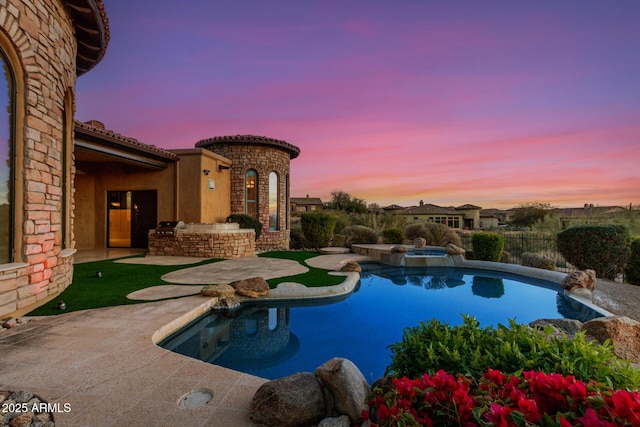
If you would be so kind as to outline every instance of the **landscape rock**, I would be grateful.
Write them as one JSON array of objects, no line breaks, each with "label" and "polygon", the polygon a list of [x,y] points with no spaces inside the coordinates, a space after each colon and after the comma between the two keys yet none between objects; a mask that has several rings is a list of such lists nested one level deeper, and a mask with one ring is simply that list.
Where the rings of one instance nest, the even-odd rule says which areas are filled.
[{"label": "landscape rock", "polygon": [[231,297],[219,298],[219,299],[214,306],[214,308],[223,311],[227,311],[234,310],[240,307],[240,302],[238,298],[234,296],[229,296]]},{"label": "landscape rock", "polygon": [[426,239],[422,238],[423,237],[419,237],[413,240],[413,244],[415,245],[415,248],[422,248],[426,246]]},{"label": "landscape rock", "polygon": [[366,397],[371,390],[366,380],[360,370],[350,360],[342,358],[334,358],[315,369],[315,373],[323,386],[329,389],[335,400],[335,409],[339,414],[348,415],[353,423],[362,423],[362,411],[367,409],[366,402]]},{"label": "landscape rock", "polygon": [[254,298],[265,296],[269,293],[269,286],[266,281],[263,277],[255,277],[246,279],[240,280],[229,283],[229,286],[233,287],[238,295]]},{"label": "landscape rock", "polygon": [[356,262],[351,261],[346,263],[342,266],[340,271],[345,272],[361,272],[361,266]]},{"label": "landscape rock", "polygon": [[605,340],[609,339],[615,354],[621,358],[637,364],[640,363],[640,322],[627,317],[609,316],[594,319],[586,322],[582,325],[582,329],[585,333],[588,339],[593,339],[602,344]]},{"label": "landscape rock", "polygon": [[580,332],[583,324],[579,321],[574,319],[560,318],[549,319],[543,318],[545,319],[538,319],[529,323],[530,327],[539,329],[543,329],[547,326],[552,326],[556,331],[555,336],[561,337],[563,332],[567,338],[572,338],[579,332]]},{"label": "landscape rock", "polygon": [[586,269],[588,270],[574,272],[566,276],[562,282],[562,286],[564,290],[572,291],[580,289],[587,289],[591,291],[595,290],[597,281],[595,271],[590,269]]},{"label": "landscape rock", "polygon": [[450,242],[446,244],[445,249],[447,255],[455,256],[456,255],[464,255],[466,251],[465,250],[465,249],[458,246],[453,243]]},{"label": "landscape rock", "polygon": [[267,426],[293,427],[313,425],[326,417],[327,411],[324,400],[321,385],[313,374],[302,372],[268,382],[262,385],[253,397],[250,406],[250,418],[252,422]]},{"label": "landscape rock", "polygon": [[212,285],[204,286],[201,290],[201,296],[223,298],[230,297],[234,296],[236,291],[232,286],[225,284],[219,285]]},{"label": "landscape rock", "polygon": [[350,427],[351,425],[350,418],[346,415],[342,415],[338,417],[331,417],[323,419],[318,425],[317,427]]},{"label": "landscape rock", "polygon": [[406,253],[407,251],[406,247],[402,245],[396,245],[391,248],[391,253]]}]

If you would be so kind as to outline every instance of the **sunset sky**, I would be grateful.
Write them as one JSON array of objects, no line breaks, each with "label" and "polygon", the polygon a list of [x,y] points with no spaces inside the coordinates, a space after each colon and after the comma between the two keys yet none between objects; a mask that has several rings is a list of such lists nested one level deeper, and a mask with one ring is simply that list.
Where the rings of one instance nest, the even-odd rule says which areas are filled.
[{"label": "sunset sky", "polygon": [[413,205],[421,201],[450,207],[470,203],[487,208],[506,208],[530,201],[546,202],[558,207],[640,204],[640,0],[596,1],[441,1],[437,0],[361,1],[338,0],[330,1],[157,0],[153,2],[104,0],[112,37],[104,60],[77,82],[77,120],[99,119],[111,130],[163,148],[192,148],[198,140],[221,135],[252,134],[285,140],[301,148],[301,155],[291,162],[291,196],[330,199],[331,191],[342,190],[369,203]]}]

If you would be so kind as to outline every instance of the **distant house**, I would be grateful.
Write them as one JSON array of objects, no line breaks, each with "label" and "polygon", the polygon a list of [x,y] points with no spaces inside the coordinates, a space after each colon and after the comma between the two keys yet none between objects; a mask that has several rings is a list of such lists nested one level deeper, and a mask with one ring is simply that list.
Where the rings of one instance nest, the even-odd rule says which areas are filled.
[{"label": "distant house", "polygon": [[399,212],[398,215],[404,215],[407,219],[407,223],[429,222],[442,224],[452,228],[462,229],[460,228],[474,229],[480,227],[480,207],[468,204],[457,207],[443,207],[431,204],[426,204],[421,201],[419,206],[407,208]]},{"label": "distant house", "polygon": [[381,210],[385,213],[387,213],[396,214],[408,208],[395,204],[391,204],[393,205],[386,206],[381,208]]},{"label": "distant house", "polygon": [[311,197],[308,196],[300,198],[294,197],[290,198],[291,212],[302,212],[319,211],[323,210],[323,203],[321,199],[316,197]]},{"label": "distant house", "polygon": [[628,211],[628,208],[617,206],[595,206],[592,204],[584,204],[584,207],[570,208],[556,208],[551,211],[557,216],[563,228],[577,224],[581,224],[596,223],[613,218],[623,212]]}]

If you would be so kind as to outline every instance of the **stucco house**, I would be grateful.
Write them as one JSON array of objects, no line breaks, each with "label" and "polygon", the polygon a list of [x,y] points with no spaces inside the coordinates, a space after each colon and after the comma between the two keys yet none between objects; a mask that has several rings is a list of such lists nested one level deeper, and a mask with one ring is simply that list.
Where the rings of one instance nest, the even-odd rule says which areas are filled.
[{"label": "stucco house", "polygon": [[460,229],[474,229],[480,227],[480,214],[481,208],[475,205],[467,204],[457,207],[443,207],[432,204],[426,204],[421,201],[419,206],[409,207],[396,214],[406,216],[407,224],[423,222],[432,222],[446,225],[451,228]]},{"label": "stucco house", "polygon": [[[101,0],[6,0],[0,3],[0,59],[4,69],[0,102],[4,104],[0,120],[0,247],[0,318],[26,313],[64,290],[72,281],[74,254],[77,248],[86,249],[119,247],[146,248],[153,230],[160,221],[182,221],[188,224],[213,224],[223,222],[232,213],[253,215],[264,225],[260,239],[246,246],[252,250],[289,248],[289,162],[300,154],[299,148],[285,141],[254,135],[220,136],[201,141],[191,149],[162,149],[109,130],[99,121],[80,122],[73,120],[76,78],[94,67],[105,54],[109,39],[108,21]],[[232,232],[232,239],[248,233]]]},{"label": "stucco house", "polygon": [[74,228],[73,120],[76,79],[99,63],[106,51],[109,39],[108,23],[101,0],[4,0],[0,6],[0,60],[4,72],[0,82],[0,101],[3,105],[0,114],[0,223],[0,318],[42,303],[47,298],[65,289],[71,283],[74,251]]},{"label": "stucco house", "polygon": [[306,197],[293,197],[290,199],[291,209],[292,212],[303,212],[322,211],[324,206],[324,205],[321,199],[317,197],[310,197],[307,194]]}]

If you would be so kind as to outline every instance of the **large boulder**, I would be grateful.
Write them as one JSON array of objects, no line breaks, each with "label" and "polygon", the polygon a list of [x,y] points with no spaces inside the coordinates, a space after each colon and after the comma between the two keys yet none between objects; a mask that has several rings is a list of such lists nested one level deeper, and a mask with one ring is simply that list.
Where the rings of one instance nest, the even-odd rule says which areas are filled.
[{"label": "large boulder", "polygon": [[342,266],[340,271],[345,272],[361,272],[361,266],[356,262],[351,261],[346,263]]},{"label": "large boulder", "polygon": [[415,248],[422,248],[426,246],[426,239],[425,239],[421,237],[418,237],[413,240],[413,241]]},{"label": "large boulder", "polygon": [[586,322],[582,325],[582,329],[585,333],[587,337],[595,340],[602,344],[608,339],[613,347],[614,353],[621,358],[637,364],[640,363],[640,322],[627,317],[609,316],[594,319]]},{"label": "large boulder", "polygon": [[351,425],[350,419],[347,415],[343,415],[338,417],[329,417],[322,420],[316,427],[350,427]]},{"label": "large boulder", "polygon": [[340,414],[348,415],[352,422],[358,424],[362,422],[362,411],[367,409],[366,402],[366,398],[371,390],[366,380],[360,370],[350,360],[342,358],[333,358],[317,368],[316,367],[315,374],[318,378],[324,387],[328,389],[334,398],[336,412]]},{"label": "large boulder", "polygon": [[553,327],[554,331],[554,335],[560,337],[564,334],[568,338],[573,338],[579,331],[580,333],[583,323],[575,319],[559,318],[554,318],[550,319],[545,318],[541,319],[538,319],[529,323],[530,328],[543,329],[547,326]]},{"label": "large boulder", "polygon": [[398,253],[403,254],[407,252],[407,248],[405,246],[401,245],[398,245],[391,247],[390,252],[393,253]]},{"label": "large boulder", "polygon": [[204,286],[201,290],[201,296],[223,298],[232,297],[235,295],[236,291],[232,286],[225,284],[218,285],[212,285]]},{"label": "large boulder", "polygon": [[327,411],[324,400],[321,385],[312,373],[302,372],[268,382],[262,385],[253,397],[250,406],[250,418],[252,422],[267,426],[294,427],[313,425],[325,418]]},{"label": "large boulder", "polygon": [[458,246],[453,243],[450,242],[446,244],[445,249],[447,255],[455,256],[456,255],[464,255],[466,251],[465,250],[465,249]]},{"label": "large boulder", "polygon": [[230,286],[235,289],[236,293],[239,295],[254,298],[265,296],[269,293],[269,285],[263,277],[254,277],[246,279],[240,280],[229,283],[229,287]]},{"label": "large boulder", "polygon": [[562,288],[569,291],[573,291],[581,289],[587,289],[591,291],[595,290],[597,281],[595,271],[590,269],[582,271],[578,271],[568,274],[562,282]]}]

